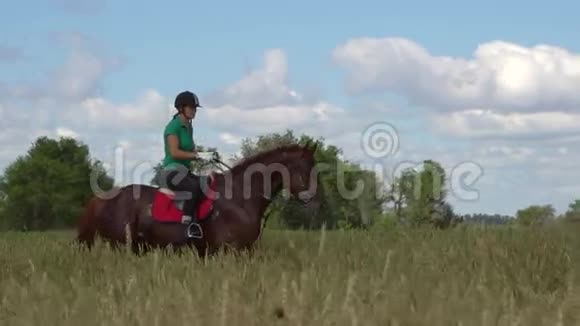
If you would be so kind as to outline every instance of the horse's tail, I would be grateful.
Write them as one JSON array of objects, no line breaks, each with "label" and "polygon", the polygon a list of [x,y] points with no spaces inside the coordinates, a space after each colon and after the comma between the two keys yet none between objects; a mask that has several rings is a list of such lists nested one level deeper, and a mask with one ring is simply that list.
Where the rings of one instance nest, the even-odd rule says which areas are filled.
[{"label": "horse's tail", "polygon": [[99,198],[95,196],[90,199],[82,215],[79,220],[78,224],[77,233],[77,242],[90,248],[92,247],[96,235],[97,227],[97,222],[96,220],[98,216],[97,211],[97,206]]}]

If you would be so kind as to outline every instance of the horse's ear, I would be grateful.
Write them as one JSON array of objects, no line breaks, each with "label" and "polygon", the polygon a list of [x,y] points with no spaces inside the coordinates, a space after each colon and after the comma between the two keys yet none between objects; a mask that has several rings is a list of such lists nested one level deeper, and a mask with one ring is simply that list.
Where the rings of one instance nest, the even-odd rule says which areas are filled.
[{"label": "horse's ear", "polygon": [[319,141],[315,141],[312,145],[311,139],[310,141],[309,139],[304,147],[306,151],[306,152],[302,153],[304,158],[307,154],[308,152],[308,156],[313,155],[314,155],[318,146]]},{"label": "horse's ear", "polygon": [[304,151],[305,150],[302,155],[304,158],[306,154],[307,153],[305,152],[310,150],[311,143],[310,138],[309,141],[308,139],[303,147]]},{"label": "horse's ear", "polygon": [[316,141],[314,144],[314,145],[311,150],[312,150],[313,153],[316,152],[317,148],[319,144],[319,141]]}]

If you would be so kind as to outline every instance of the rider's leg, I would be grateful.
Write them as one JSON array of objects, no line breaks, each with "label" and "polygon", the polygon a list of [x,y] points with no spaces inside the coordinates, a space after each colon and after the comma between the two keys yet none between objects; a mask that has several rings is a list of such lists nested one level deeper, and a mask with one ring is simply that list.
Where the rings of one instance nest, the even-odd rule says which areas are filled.
[{"label": "rider's leg", "polygon": [[182,223],[189,224],[187,232],[187,237],[202,237],[202,231],[197,216],[197,209],[194,208],[199,200],[200,195],[199,178],[190,174],[190,173],[184,170],[176,170],[166,173],[164,180],[168,188],[172,189],[174,191],[183,191],[187,193],[187,196],[184,203],[183,212]]},{"label": "rider's leg", "polygon": [[194,208],[200,198],[199,193],[200,191],[198,178],[194,177],[185,169],[174,169],[176,170],[165,171],[162,178],[163,186],[178,192],[186,192],[186,197],[183,209],[185,222],[189,222],[192,220],[197,223],[197,217],[196,210]]},{"label": "rider's leg", "polygon": [[195,209],[199,200],[200,195],[199,178],[198,178],[189,174],[181,180],[177,185],[178,190],[188,191],[191,196],[185,200],[183,210],[185,215],[191,217],[193,222],[198,223],[197,214],[197,209]]}]

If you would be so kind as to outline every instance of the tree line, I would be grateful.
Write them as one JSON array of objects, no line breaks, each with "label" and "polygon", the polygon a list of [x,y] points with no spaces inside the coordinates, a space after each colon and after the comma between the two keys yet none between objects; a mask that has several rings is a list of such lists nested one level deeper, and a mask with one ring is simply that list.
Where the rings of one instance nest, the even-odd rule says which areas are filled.
[{"label": "tree line", "polygon": [[[328,229],[363,229],[401,225],[412,227],[427,226],[438,228],[448,228],[463,223],[542,225],[557,220],[552,205],[535,205],[519,210],[515,217],[483,214],[463,215],[456,214],[447,199],[446,176],[441,164],[433,160],[426,159],[421,166],[404,170],[388,184],[384,184],[374,172],[343,158],[341,148],[304,134],[297,136],[291,129],[281,133],[271,133],[243,140],[240,147],[240,155],[232,157],[230,163],[281,145],[319,141],[319,145],[315,154],[317,162],[325,167],[318,175],[322,191],[320,208],[315,211],[281,194],[274,199],[267,213],[267,227],[286,229],[318,229],[323,226]],[[15,159],[5,170],[0,179],[0,230],[43,230],[73,227],[88,198],[93,195],[93,189],[111,190],[115,183],[113,178],[107,174],[101,161],[91,157],[88,146],[72,138],[63,137],[56,139],[40,136],[31,146],[29,150]],[[580,199],[570,204],[569,210],[560,217],[562,221],[580,221]],[[216,168],[206,164],[195,163],[194,170],[199,173],[205,173]],[[353,191],[359,189],[355,196],[345,196],[345,192]],[[204,151],[217,149],[198,146],[198,150]],[[157,180],[155,176],[149,183],[157,186]],[[154,170],[159,171],[160,163]]]}]

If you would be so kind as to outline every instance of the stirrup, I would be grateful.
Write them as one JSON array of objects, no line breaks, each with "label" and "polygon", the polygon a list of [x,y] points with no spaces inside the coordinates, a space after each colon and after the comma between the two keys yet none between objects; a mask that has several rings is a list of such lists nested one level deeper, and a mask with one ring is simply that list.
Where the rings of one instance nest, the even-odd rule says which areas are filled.
[{"label": "stirrup", "polygon": [[194,223],[190,223],[187,228],[186,234],[188,238],[203,238],[203,231],[201,227],[198,223],[192,222]]}]

